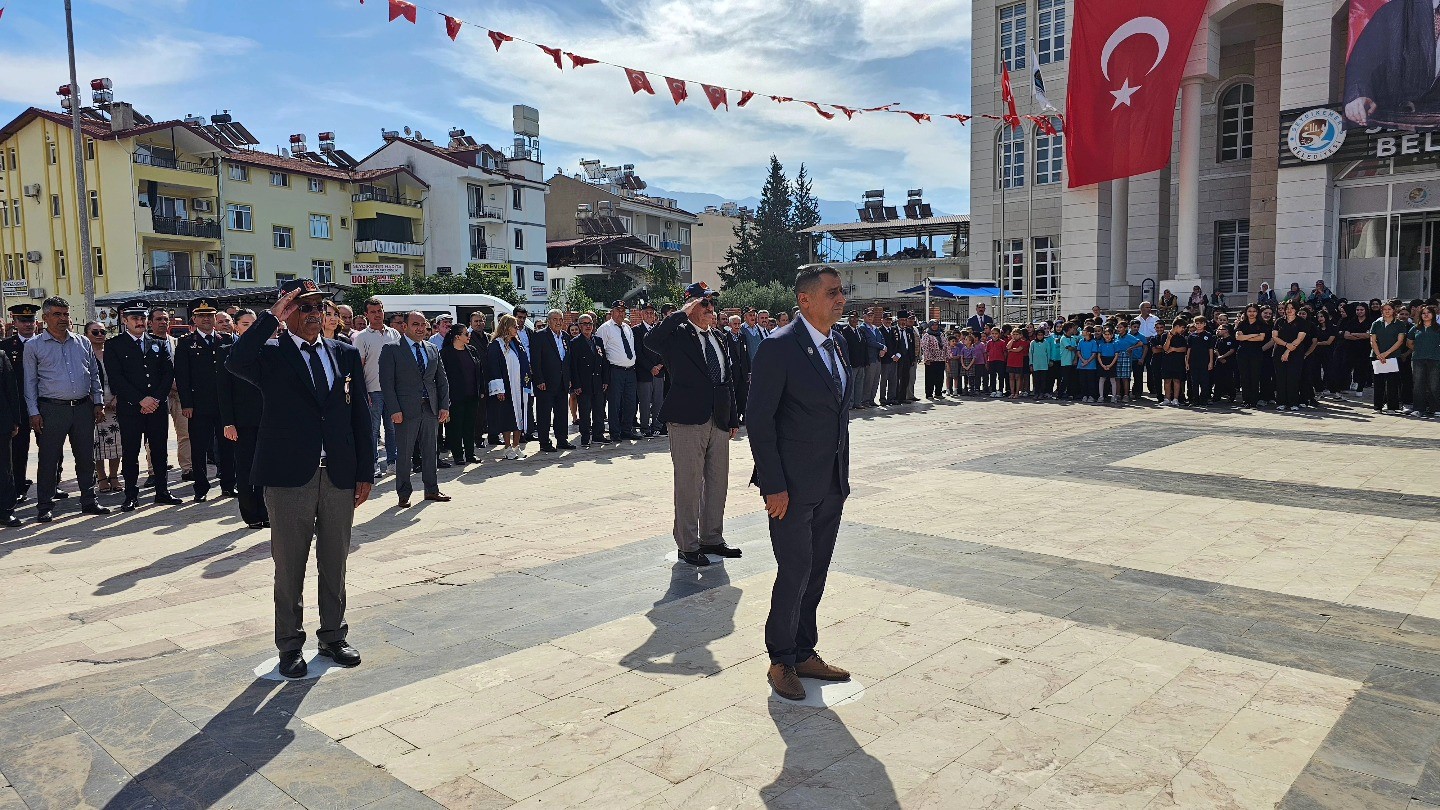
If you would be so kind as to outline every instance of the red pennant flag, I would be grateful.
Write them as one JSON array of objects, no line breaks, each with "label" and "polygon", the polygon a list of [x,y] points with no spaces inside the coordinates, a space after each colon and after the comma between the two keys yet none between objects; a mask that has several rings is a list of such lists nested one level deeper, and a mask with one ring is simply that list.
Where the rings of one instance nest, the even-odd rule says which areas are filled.
[{"label": "red pennant flag", "polygon": [[[0,18],[3,18],[3,14],[5,9],[4,7],[0,7]],[[361,0],[362,4],[364,0]]]},{"label": "red pennant flag", "polygon": [[572,68],[576,68],[597,63],[598,60],[585,57],[570,52],[566,52],[566,56],[571,60]]},{"label": "red pennant flag", "polygon": [[1176,104],[1187,58],[1206,8],[1206,0],[1169,0],[1163,3],[1138,4],[1130,2],[1085,2],[1076,5],[1066,103],[1065,161],[1070,188],[1156,171],[1170,164]]},{"label": "red pennant flag", "polygon": [[703,90],[713,109],[717,109],[723,104],[729,110],[728,97],[726,88],[707,85],[702,84]]},{"label": "red pennant flag", "polygon": [[863,112],[873,112],[890,111],[891,107],[897,106],[898,102],[893,102],[888,104],[876,107],[868,108],[864,109]]},{"label": "red pennant flag", "polygon": [[456,40],[461,29],[462,25],[461,21],[450,16],[444,14],[447,34],[452,41]]},{"label": "red pennant flag", "polygon": [[831,120],[835,117],[835,113],[825,111],[818,103],[811,101],[804,101],[803,103],[815,110],[818,114],[827,120]]},{"label": "red pennant flag", "polygon": [[961,114],[947,114],[942,117],[955,119],[962,125],[972,118],[972,116]]},{"label": "red pennant flag", "polygon": [[981,114],[981,118],[988,120],[995,121],[999,121],[1004,120],[1002,117],[988,114]]},{"label": "red pennant flag", "polygon": [[685,80],[664,77],[675,104],[678,105],[688,98],[688,89]]},{"label": "red pennant flag", "polygon": [[1041,116],[1027,115],[1026,118],[1032,121],[1039,130],[1044,134],[1048,136],[1054,137],[1060,134],[1048,116]]},{"label": "red pennant flag", "polygon": [[537,44],[537,47],[546,53],[552,58],[558,69],[563,70],[562,56],[562,52],[560,48],[554,48]]},{"label": "red pennant flag", "polygon": [[1001,95],[1006,107],[1006,113],[1003,120],[1013,128],[1017,128],[1021,126],[1016,107],[1016,103],[1011,86],[1007,63],[1002,63]]},{"label": "red pennant flag", "polygon": [[931,122],[931,116],[928,114],[902,110],[900,111],[895,111],[909,116],[917,123]]},{"label": "red pennant flag", "polygon": [[405,0],[389,0],[389,21],[393,21],[401,17],[412,23],[416,23],[417,19],[416,5]]},{"label": "red pennant flag", "polygon": [[742,91],[741,96],[737,103],[737,106],[742,107],[746,106],[754,97],[756,94],[752,91]]},{"label": "red pennant flag", "polygon": [[650,82],[647,75],[643,72],[629,68],[622,68],[626,74],[633,93],[637,94],[642,91],[655,96],[655,91]]},{"label": "red pennant flag", "polygon": [[831,105],[836,109],[843,113],[848,120],[853,120],[853,117],[859,110],[839,105]]},{"label": "red pennant flag", "polygon": [[489,30],[488,35],[498,53],[503,43],[513,41],[513,37],[497,31]]},{"label": "red pennant flag", "polygon": [[781,104],[793,101],[794,99],[790,97],[777,96],[773,95],[769,97],[777,103]]}]

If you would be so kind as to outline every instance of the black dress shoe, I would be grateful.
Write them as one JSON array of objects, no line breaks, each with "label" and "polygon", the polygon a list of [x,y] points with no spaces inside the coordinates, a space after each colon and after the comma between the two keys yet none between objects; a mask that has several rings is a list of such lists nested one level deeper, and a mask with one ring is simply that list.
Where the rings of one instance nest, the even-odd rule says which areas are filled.
[{"label": "black dress shoe", "polygon": [[53,509],[49,507],[37,510],[36,522],[43,523],[48,523],[53,521]]},{"label": "black dress shoe", "polygon": [[193,471],[182,472],[181,477],[180,477],[182,481],[195,481],[195,475]]},{"label": "black dress shoe", "polygon": [[194,495],[193,500],[196,503],[200,503],[208,501],[208,493],[198,493]]},{"label": "black dress shoe", "polygon": [[452,468],[452,464],[449,460],[437,460],[437,469],[447,469]]},{"label": "black dress shoe", "polygon": [[57,490],[54,495],[54,499],[65,499],[69,497],[69,493],[62,491]]},{"label": "black dress shoe", "polygon": [[281,652],[278,670],[281,675],[287,678],[303,678],[308,672],[308,666],[300,650]]},{"label": "black dress shoe", "polygon": [[397,504],[397,508],[403,509],[410,508],[411,504],[410,499],[400,499]]},{"label": "black dress shoe", "polygon": [[704,553],[697,551],[693,552],[679,551],[678,556],[679,560],[698,567],[704,567],[713,564]]},{"label": "black dress shoe", "polygon": [[264,524],[261,522],[256,522],[252,523],[248,523],[246,528],[253,530],[258,530],[264,528]]},{"label": "black dress shoe", "polygon": [[353,667],[361,664],[361,657],[358,651],[342,639],[338,641],[329,643],[321,642],[318,646],[318,654],[330,658],[338,665],[344,667]]},{"label": "black dress shoe", "polygon": [[91,503],[82,505],[81,512],[88,515],[108,515],[111,511],[108,507],[104,507],[94,503]]},{"label": "black dress shoe", "polygon": [[577,449],[575,445],[569,442],[565,442],[557,445],[558,450],[573,450]]},{"label": "black dress shoe", "polygon": [[557,446],[549,445],[542,445],[540,449],[542,452],[551,453],[558,452]]},{"label": "black dress shoe", "polygon": [[743,551],[737,548],[733,548],[723,543],[718,544],[702,544],[699,551],[703,554],[714,555],[729,558],[739,558],[743,556]]},{"label": "black dress shoe", "polygon": [[229,498],[238,498],[239,493],[236,489],[232,488],[222,488],[222,497]]},{"label": "black dress shoe", "polygon": [[179,505],[183,503],[183,499],[172,495],[168,493],[160,493],[154,496],[153,502],[158,505]]},{"label": "black dress shoe", "polygon": [[157,482],[156,476],[150,475],[145,478],[142,484],[142,488],[149,488],[154,486]]},{"label": "black dress shoe", "polygon": [[267,520],[261,523],[262,528],[267,529],[271,529],[271,522]]},{"label": "black dress shoe", "polygon": [[20,527],[24,525],[22,520],[12,515],[0,515],[0,526],[12,528]]},{"label": "black dress shoe", "polygon": [[126,495],[120,507],[120,512],[130,512],[135,510],[138,504],[138,499],[136,496]]}]

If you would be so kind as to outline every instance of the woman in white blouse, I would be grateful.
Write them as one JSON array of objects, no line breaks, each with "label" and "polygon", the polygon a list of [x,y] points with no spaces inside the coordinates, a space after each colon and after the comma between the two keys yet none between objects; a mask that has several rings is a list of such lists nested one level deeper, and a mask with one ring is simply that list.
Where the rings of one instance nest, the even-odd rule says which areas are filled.
[{"label": "woman in white blouse", "polygon": [[513,316],[505,315],[498,319],[488,350],[487,374],[488,380],[488,429],[502,437],[506,448],[503,458],[513,460],[521,458],[521,449],[527,426],[528,403],[533,395],[528,356],[517,337],[518,329],[517,321]]}]

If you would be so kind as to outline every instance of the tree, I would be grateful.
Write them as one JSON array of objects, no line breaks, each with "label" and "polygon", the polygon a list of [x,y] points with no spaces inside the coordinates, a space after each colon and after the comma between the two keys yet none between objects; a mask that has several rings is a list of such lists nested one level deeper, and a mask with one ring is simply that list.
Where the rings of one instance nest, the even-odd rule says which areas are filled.
[{"label": "tree", "polygon": [[748,214],[742,212],[732,229],[736,241],[727,250],[724,264],[718,269],[723,285],[727,290],[732,285],[750,277],[750,269],[754,266],[755,258],[754,225]]},{"label": "tree", "polygon": [[791,229],[792,210],[791,186],[777,157],[772,154],[767,177],[753,221],[742,217],[733,229],[738,241],[728,252],[721,274],[726,286],[743,281],[752,281],[762,286],[774,282],[789,285],[793,283],[797,262],[795,244]]},{"label": "tree", "polygon": [[657,257],[652,262],[647,277],[648,291],[647,300],[653,303],[680,302],[683,292],[680,286],[680,272],[678,263],[673,258]]},{"label": "tree", "polygon": [[380,284],[372,283],[353,286],[346,296],[349,300],[362,301],[371,296],[425,294],[484,294],[499,298],[512,305],[520,304],[522,300],[507,271],[491,268],[483,268],[477,263],[471,263],[463,275],[403,276],[390,283]]},{"label": "tree", "polygon": [[806,229],[822,223],[817,198],[813,192],[813,185],[806,166],[802,163],[793,183],[791,198],[791,206],[788,219],[789,231],[796,239],[796,265],[811,262],[812,247],[815,245],[816,235],[802,232]]},{"label": "tree", "polygon": [[728,309],[753,307],[758,310],[763,309],[775,313],[792,309],[796,304],[793,287],[776,282],[764,285],[746,280],[727,285],[719,300],[722,307]]},{"label": "tree", "polygon": [[558,309],[564,312],[590,312],[594,310],[595,302],[587,293],[584,285],[573,283],[579,279],[574,279],[566,287],[552,292],[549,299],[549,306],[553,309]]}]

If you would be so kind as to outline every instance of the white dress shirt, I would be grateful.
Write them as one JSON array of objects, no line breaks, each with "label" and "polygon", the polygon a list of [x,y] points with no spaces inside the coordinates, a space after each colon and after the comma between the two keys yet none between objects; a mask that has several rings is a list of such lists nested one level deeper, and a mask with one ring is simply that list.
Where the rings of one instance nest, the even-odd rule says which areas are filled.
[{"label": "white dress shirt", "polygon": [[[624,368],[633,368],[636,362],[635,339],[631,328],[627,322],[617,323],[611,318],[595,330],[595,334],[602,342],[606,361],[612,365]],[[630,350],[630,356],[626,357],[626,341]]]},{"label": "white dress shirt", "polygon": [[[699,341],[702,358],[706,358],[706,343],[713,349],[720,367],[721,375],[720,383],[724,383],[728,378],[725,355],[714,332],[708,329],[703,330],[695,329]],[[708,369],[708,359],[706,363]]]},{"label": "white dress shirt", "polygon": [[[842,393],[845,387],[847,376],[844,362],[833,362],[829,351],[825,350],[822,345],[824,341],[832,339],[830,335],[823,334],[812,325],[801,315],[800,319],[807,329],[826,368],[832,371],[838,371],[841,384]],[[840,358],[840,351],[837,343],[834,350],[836,360]]]},{"label": "white dress shirt", "polygon": [[324,344],[323,339],[318,337],[314,344],[309,343],[292,332],[287,332],[301,353],[308,369],[309,358],[304,349],[305,345],[314,345],[317,349],[316,353],[321,359],[321,363],[324,368],[327,380],[327,389],[333,388],[336,378],[336,370],[334,366],[334,359],[330,357],[329,352]]}]

